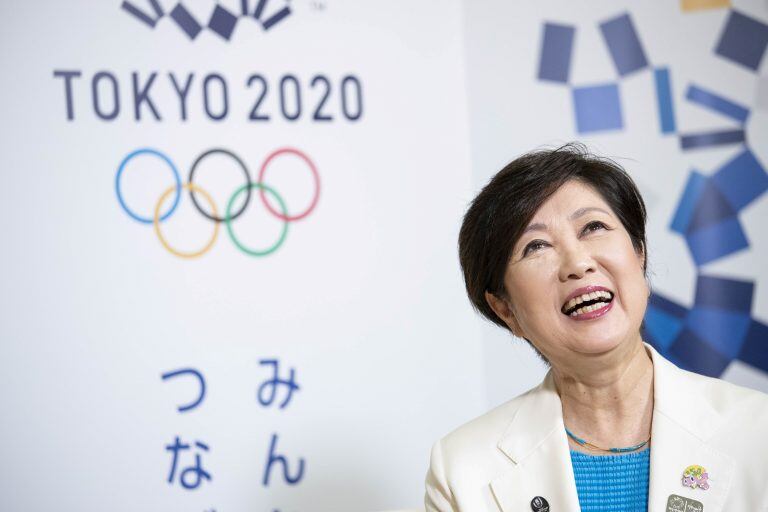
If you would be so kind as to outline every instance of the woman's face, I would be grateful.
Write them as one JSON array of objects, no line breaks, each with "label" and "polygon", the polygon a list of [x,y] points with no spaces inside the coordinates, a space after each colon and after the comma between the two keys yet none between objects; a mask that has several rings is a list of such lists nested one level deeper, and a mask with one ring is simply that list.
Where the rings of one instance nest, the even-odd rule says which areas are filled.
[{"label": "woman's face", "polygon": [[504,282],[509,298],[505,299],[486,295],[493,308],[516,335],[527,338],[551,362],[570,360],[576,354],[598,354],[606,352],[624,343],[637,343],[649,293],[643,270],[644,255],[635,251],[629,235],[618,218],[599,193],[590,186],[572,179],[559,189],[539,209],[514,247],[505,272]]}]

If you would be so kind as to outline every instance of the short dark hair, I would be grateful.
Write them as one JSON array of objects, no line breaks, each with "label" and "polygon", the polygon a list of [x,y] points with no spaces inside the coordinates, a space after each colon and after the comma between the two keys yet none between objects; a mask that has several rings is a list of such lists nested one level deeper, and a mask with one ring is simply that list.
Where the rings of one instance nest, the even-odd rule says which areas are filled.
[{"label": "short dark hair", "polygon": [[644,254],[644,272],[647,272],[646,209],[642,198],[635,184],[627,172],[611,159],[592,155],[582,143],[568,143],[558,148],[533,151],[516,158],[495,175],[471,203],[464,217],[459,236],[459,257],[467,292],[474,307],[487,319],[503,327],[508,328],[505,322],[497,316],[486,301],[485,292],[501,297],[510,298],[504,286],[504,275],[513,248],[539,207],[564,184],[571,180],[578,180],[592,187],[600,194],[620,220],[630,237],[635,251]]}]

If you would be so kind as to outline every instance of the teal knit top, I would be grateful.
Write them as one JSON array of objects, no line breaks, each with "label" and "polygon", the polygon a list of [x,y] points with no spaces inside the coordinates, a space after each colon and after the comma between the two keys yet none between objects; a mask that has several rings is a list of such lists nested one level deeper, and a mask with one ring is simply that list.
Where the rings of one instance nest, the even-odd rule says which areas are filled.
[{"label": "teal knit top", "polygon": [[571,457],[581,511],[586,512],[645,512],[647,507],[649,476],[650,448],[641,451],[617,455],[592,455],[571,450]]}]

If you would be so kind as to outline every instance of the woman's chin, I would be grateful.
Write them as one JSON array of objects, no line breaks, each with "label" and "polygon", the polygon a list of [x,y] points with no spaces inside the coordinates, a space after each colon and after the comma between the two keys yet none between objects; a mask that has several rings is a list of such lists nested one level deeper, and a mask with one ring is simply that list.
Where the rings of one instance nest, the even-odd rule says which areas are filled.
[{"label": "woman's chin", "polygon": [[[575,321],[569,318],[566,322],[569,333],[569,344],[573,351],[581,353],[595,355],[612,351],[631,338],[632,329],[627,330],[627,324],[632,322],[620,307],[606,315],[587,321]],[[639,332],[639,327],[635,332]]]},{"label": "woman's chin", "polygon": [[580,338],[572,339],[570,343],[570,348],[574,351],[582,354],[595,355],[603,354],[611,351],[615,349],[621,344],[622,340],[621,336],[608,336],[604,334],[602,335],[585,338]]}]

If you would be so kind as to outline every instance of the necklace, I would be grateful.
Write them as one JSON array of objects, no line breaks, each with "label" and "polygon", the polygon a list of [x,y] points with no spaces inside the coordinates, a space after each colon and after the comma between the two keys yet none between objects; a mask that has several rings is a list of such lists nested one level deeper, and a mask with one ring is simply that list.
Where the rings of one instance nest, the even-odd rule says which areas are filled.
[{"label": "necklace", "polygon": [[644,441],[636,445],[627,447],[607,448],[599,447],[576,436],[566,428],[565,429],[568,436],[581,446],[587,447],[596,450],[612,453],[626,453],[635,451],[645,446],[650,440],[650,436]]}]

